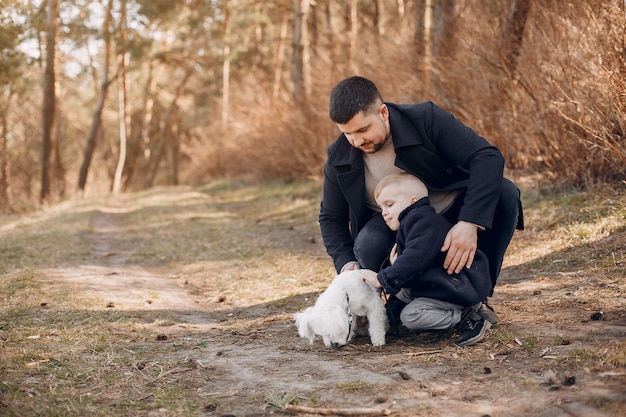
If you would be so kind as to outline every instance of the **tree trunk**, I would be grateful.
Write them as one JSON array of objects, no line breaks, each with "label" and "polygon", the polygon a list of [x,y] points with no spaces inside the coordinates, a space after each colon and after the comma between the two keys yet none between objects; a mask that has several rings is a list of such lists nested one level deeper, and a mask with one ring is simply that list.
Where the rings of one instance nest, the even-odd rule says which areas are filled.
[{"label": "tree trunk", "polygon": [[294,100],[296,104],[302,108],[306,107],[306,103],[311,90],[310,64],[308,31],[307,26],[308,18],[309,0],[294,0],[294,28],[293,51],[292,81],[294,89]]},{"label": "tree trunk", "polygon": [[50,166],[53,142],[52,139],[54,124],[56,95],[55,90],[55,53],[56,31],[56,24],[58,4],[58,0],[47,0],[47,21],[46,64],[44,78],[42,116],[42,164],[41,183],[40,202],[42,203],[48,200],[50,195],[51,171]]},{"label": "tree trunk", "polygon": [[282,19],[280,33],[280,37],[278,46],[274,61],[274,78],[272,92],[272,98],[277,99],[279,94],[283,71],[285,51],[287,35],[288,23],[288,17],[287,13],[283,8],[282,13]]},{"label": "tree trunk", "polygon": [[224,13],[225,17],[224,24],[223,51],[223,60],[222,79],[223,83],[222,88],[222,115],[221,120],[224,131],[227,129],[229,113],[229,92],[231,53],[230,43],[231,27],[231,14],[232,12],[227,1],[224,1]]},{"label": "tree trunk", "polygon": [[[333,23],[333,11],[329,2],[324,2],[322,30],[330,62],[337,67],[344,61],[344,46],[342,42],[338,40]],[[332,73],[338,71],[327,71],[327,82],[333,84],[335,75]]]},{"label": "tree trunk", "polygon": [[404,0],[397,0],[397,7],[398,15],[401,20],[404,20],[405,14],[405,4]]},{"label": "tree trunk", "polygon": [[432,28],[432,53],[435,58],[444,56],[449,57],[454,56],[455,44],[454,39],[454,33],[456,26],[454,10],[455,4],[455,0],[436,0],[433,5]]},{"label": "tree trunk", "polygon": [[130,117],[127,111],[126,87],[126,72],[127,62],[129,54],[126,52],[128,37],[128,32],[126,24],[126,0],[123,0],[120,5],[121,9],[120,18],[121,40],[123,45],[118,52],[117,62],[118,62],[117,80],[118,88],[118,113],[119,135],[120,144],[119,147],[119,156],[114,176],[112,190],[114,194],[118,194],[121,190],[121,180],[126,160],[127,146],[127,139],[130,132]]},{"label": "tree trunk", "polygon": [[168,136],[172,138],[171,148],[170,175],[171,173],[170,181],[172,185],[179,185],[179,169],[180,151],[181,133],[179,127],[180,127],[178,117],[175,117],[172,124],[171,131],[171,135]]},{"label": "tree trunk", "polygon": [[[53,137],[53,150],[54,172],[54,186],[56,195],[62,198],[66,195],[66,181],[65,177],[66,171],[61,157],[62,153],[61,140],[63,136],[62,133],[62,117],[58,103],[58,99],[57,97],[55,108],[55,133]],[[60,87],[57,80],[57,87],[56,91],[60,91]]]},{"label": "tree trunk", "polygon": [[425,48],[424,41],[424,22],[426,6],[426,0],[415,0],[415,17],[413,38],[413,42],[415,54],[418,59],[423,57]]},{"label": "tree trunk", "polygon": [[301,0],[294,0],[294,29],[293,44],[292,67],[291,77],[293,85],[294,100],[297,105],[302,105],[304,101],[303,68],[302,53],[303,46],[302,41],[302,28],[303,24],[302,20],[303,16]]},{"label": "tree trunk", "polygon": [[376,0],[373,4],[375,8],[374,18],[374,22],[377,29],[379,35],[385,35],[385,19],[384,0]]},{"label": "tree trunk", "polygon": [[423,85],[425,94],[428,95],[430,91],[431,87],[432,59],[432,26],[433,4],[433,0],[425,0],[424,4],[423,23],[423,39],[422,37],[423,49],[422,66],[421,71],[423,75]]},{"label": "tree trunk", "polygon": [[[153,115],[154,101],[154,91],[156,90],[157,84],[158,76],[154,74],[154,61],[151,60],[149,64],[149,72],[144,95],[142,124],[141,133],[141,146],[143,150],[143,165],[146,167],[150,167],[151,161],[151,137],[150,132]],[[149,187],[150,180],[150,176],[145,176],[143,181],[145,187]]]},{"label": "tree trunk", "polygon": [[302,44],[303,48],[302,52],[303,68],[303,74],[304,90],[307,101],[311,94],[312,90],[311,63],[310,62],[310,44],[309,25],[308,25],[310,13],[310,0],[303,0],[303,4],[302,9],[303,13],[302,20]]},{"label": "tree trunk", "polygon": [[514,79],[518,60],[522,44],[525,25],[531,5],[531,0],[512,0],[506,22],[506,28],[503,39],[503,46],[505,65],[510,77]]},{"label": "tree trunk", "polygon": [[188,68],[183,78],[177,88],[174,96],[163,118],[160,123],[159,144],[159,149],[155,156],[152,167],[148,186],[151,187],[154,185],[158,171],[160,163],[165,153],[167,145],[167,135],[169,134],[172,118],[177,107],[177,103],[184,90],[186,84],[193,72],[193,68]]},{"label": "tree trunk", "polygon": [[0,189],[0,214],[9,214],[11,204],[9,188],[9,159],[7,139],[8,122],[7,121],[7,111],[10,106],[11,94],[12,96],[11,86],[9,85],[7,89],[9,91],[6,100],[6,105],[0,109]]},{"label": "tree trunk", "polygon": [[110,81],[108,79],[108,70],[110,58],[110,35],[109,30],[113,0],[108,0],[105,12],[104,20],[102,26],[102,31],[104,42],[104,55],[100,89],[98,93],[98,100],[96,109],[93,116],[86,148],[85,147],[83,162],[80,171],[78,185],[80,191],[84,192],[88,173],[95,149],[98,135],[100,131],[102,114]]},{"label": "tree trunk", "polygon": [[125,74],[126,62],[128,58],[128,54],[123,52],[118,55],[118,72],[117,76],[118,86],[118,107],[119,145],[119,154],[113,181],[112,192],[117,195],[121,190],[121,180],[126,160],[127,148],[127,139],[130,132],[130,123],[129,116],[127,112],[126,87],[126,79]]},{"label": "tree trunk", "polygon": [[349,16],[348,20],[349,24],[348,26],[349,30],[348,63],[348,69],[354,73],[358,73],[358,70],[355,64],[354,60],[356,49],[356,45],[358,33],[358,10],[357,8],[358,4],[358,0],[348,0],[348,10]]},{"label": "tree trunk", "polygon": [[[154,76],[154,60],[150,59],[148,63],[147,75],[147,79],[144,90],[142,102],[140,136],[133,147],[126,165],[125,171],[124,188],[128,190],[131,186],[136,171],[142,168],[150,167],[151,155],[150,142],[151,144],[151,137],[150,133],[153,114],[154,100],[154,92],[156,88],[158,76]],[[149,187],[149,176],[145,175],[141,178],[137,178],[136,183],[142,182],[139,186],[144,187]]]}]

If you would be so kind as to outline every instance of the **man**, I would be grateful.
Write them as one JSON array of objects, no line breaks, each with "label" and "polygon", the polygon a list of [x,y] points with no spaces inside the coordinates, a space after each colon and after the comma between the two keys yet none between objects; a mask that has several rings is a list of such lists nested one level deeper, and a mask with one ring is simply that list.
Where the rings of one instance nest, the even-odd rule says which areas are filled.
[{"label": "man", "polygon": [[[388,256],[395,241],[395,233],[387,227],[375,202],[373,194],[376,184],[387,175],[406,171],[422,180],[428,188],[431,205],[454,225],[447,234],[441,251],[446,253],[443,266],[449,274],[458,273],[464,268],[470,268],[478,246],[488,257],[493,291],[501,268],[504,255],[516,228],[523,230],[523,217],[519,190],[513,183],[503,177],[504,159],[499,150],[447,112],[430,102],[400,105],[384,102],[379,91],[373,82],[363,77],[354,76],[337,83],[330,95],[330,116],[342,133],[328,148],[328,157],[324,169],[324,184],[319,219],[323,241],[337,271],[362,268],[379,271]],[[486,303],[482,312],[492,325],[497,324],[497,317]]]}]

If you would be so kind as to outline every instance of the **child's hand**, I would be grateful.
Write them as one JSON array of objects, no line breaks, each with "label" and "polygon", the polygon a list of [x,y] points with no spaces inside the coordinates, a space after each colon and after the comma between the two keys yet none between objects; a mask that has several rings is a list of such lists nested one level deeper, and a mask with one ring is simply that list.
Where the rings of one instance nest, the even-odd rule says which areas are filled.
[{"label": "child's hand", "polygon": [[377,273],[371,270],[363,269],[359,271],[362,273],[362,277],[363,281],[369,284],[375,288],[380,288],[381,286],[377,278]]},{"label": "child's hand", "polygon": [[396,260],[398,255],[397,252],[397,243],[392,247],[391,252],[389,258],[391,264],[393,265]]}]

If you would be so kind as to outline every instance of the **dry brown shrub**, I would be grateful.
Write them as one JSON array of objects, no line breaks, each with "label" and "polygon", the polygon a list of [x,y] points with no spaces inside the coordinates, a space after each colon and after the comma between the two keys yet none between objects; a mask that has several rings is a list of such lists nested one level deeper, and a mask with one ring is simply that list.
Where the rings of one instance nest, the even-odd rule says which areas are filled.
[{"label": "dry brown shrub", "polygon": [[507,70],[501,42],[504,25],[502,17],[507,10],[497,10],[486,4],[476,2],[462,10],[457,35],[463,48],[456,55],[438,60],[440,87],[437,93],[460,117],[502,149],[511,168],[529,167],[580,184],[625,179],[626,143],[624,139],[624,121],[626,116],[624,42],[625,27],[624,10],[614,3],[591,1],[580,4],[541,1],[533,2],[527,21],[517,67],[514,73]]},{"label": "dry brown shrub", "polygon": [[289,178],[321,175],[326,147],[340,133],[327,117],[327,98],[331,88],[339,80],[354,73],[368,77],[376,82],[386,100],[396,102],[434,101],[451,112],[503,151],[509,168],[523,168],[541,172],[546,178],[559,179],[578,185],[623,180],[625,175],[626,145],[624,138],[626,114],[626,74],[624,57],[625,11],[617,3],[590,1],[580,4],[540,1],[532,2],[516,67],[512,70],[505,65],[507,53],[503,45],[506,27],[507,5],[468,1],[457,4],[454,10],[453,32],[433,32],[433,60],[429,67],[422,56],[415,56],[414,32],[406,28],[389,25],[384,37],[362,26],[352,69],[338,53],[344,51],[318,40],[313,57],[313,91],[306,106],[294,104],[287,90],[278,100],[268,97],[261,86],[264,82],[253,77],[238,83],[230,130],[197,156],[210,163],[201,171],[211,177],[227,176],[280,177]]}]

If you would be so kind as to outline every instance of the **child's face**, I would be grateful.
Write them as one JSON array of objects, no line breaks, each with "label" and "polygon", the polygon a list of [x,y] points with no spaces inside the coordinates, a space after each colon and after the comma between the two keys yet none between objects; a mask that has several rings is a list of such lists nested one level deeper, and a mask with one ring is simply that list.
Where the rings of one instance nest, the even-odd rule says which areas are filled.
[{"label": "child's face", "polygon": [[393,183],[384,187],[375,202],[381,207],[383,217],[386,223],[391,230],[396,231],[399,229],[399,216],[401,212],[417,200],[417,197],[402,189],[402,185]]}]

